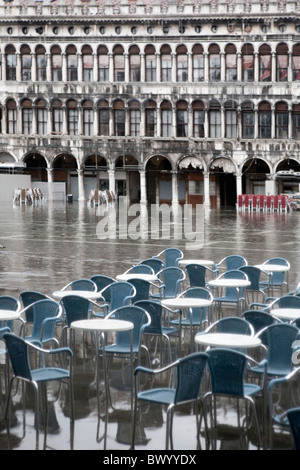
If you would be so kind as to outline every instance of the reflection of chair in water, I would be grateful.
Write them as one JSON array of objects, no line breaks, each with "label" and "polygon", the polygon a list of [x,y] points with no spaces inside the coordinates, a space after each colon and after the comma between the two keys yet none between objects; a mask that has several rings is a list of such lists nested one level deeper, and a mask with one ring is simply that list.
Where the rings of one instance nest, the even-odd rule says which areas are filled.
[{"label": "reflection of chair in water", "polygon": [[[22,338],[8,332],[4,337],[9,356],[13,369],[14,374],[11,378],[10,381],[5,414],[5,418],[8,422],[8,433],[10,428],[9,413],[8,414],[11,398],[12,386],[15,379],[32,384],[35,392],[35,403],[36,411],[35,416],[36,438],[36,449],[40,448],[39,447],[40,415],[39,410],[40,401],[39,394],[39,385],[43,386],[45,411],[45,416],[44,420],[45,426],[44,449],[46,445],[47,428],[48,420],[48,404],[46,383],[50,381],[68,382],[70,388],[71,422],[74,423],[74,403],[73,398],[72,367],[72,351],[68,348],[57,349],[53,351],[49,351],[30,344]],[[34,349],[37,353],[41,353],[43,357],[48,354],[61,354],[68,355],[69,359],[69,366],[66,370],[58,367],[46,367],[42,360],[43,367],[36,369],[32,369],[29,360],[29,351]]]}]

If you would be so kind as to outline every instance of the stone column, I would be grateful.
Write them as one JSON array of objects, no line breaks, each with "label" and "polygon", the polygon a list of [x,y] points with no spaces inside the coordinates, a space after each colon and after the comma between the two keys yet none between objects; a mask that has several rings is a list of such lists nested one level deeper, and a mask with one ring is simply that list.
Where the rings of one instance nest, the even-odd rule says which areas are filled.
[{"label": "stone column", "polygon": [[140,204],[147,205],[147,194],[146,177],[146,171],[144,170],[139,170],[140,176]]},{"label": "stone column", "polygon": [[109,180],[109,190],[111,191],[115,191],[115,170],[108,170]]},{"label": "stone column", "polygon": [[242,176],[241,174],[237,174],[236,177],[236,189],[237,199],[238,201],[238,196],[242,194]]},{"label": "stone column", "polygon": [[172,174],[172,203],[173,205],[177,205],[179,201],[178,198],[178,173],[177,171],[173,171]]},{"label": "stone column", "polygon": [[209,171],[203,173],[204,179],[204,205],[209,206],[210,204],[210,190],[209,186],[210,182],[209,177]]},{"label": "stone column", "polygon": [[84,180],[84,171],[82,168],[77,170],[78,174],[78,200],[81,201],[85,201],[85,197]]},{"label": "stone column", "polygon": [[51,201],[53,200],[53,169],[51,168],[47,168],[47,172],[48,186],[48,200]]}]

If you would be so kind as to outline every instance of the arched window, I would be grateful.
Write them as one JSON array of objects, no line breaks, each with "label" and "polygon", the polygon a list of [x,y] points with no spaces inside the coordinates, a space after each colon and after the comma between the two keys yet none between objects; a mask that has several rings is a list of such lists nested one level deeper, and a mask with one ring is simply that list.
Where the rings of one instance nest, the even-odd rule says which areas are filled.
[{"label": "arched window", "polygon": [[145,105],[145,136],[149,137],[153,137],[156,135],[157,115],[157,109],[156,102],[152,100],[148,100],[148,101]]},{"label": "arched window", "polygon": [[71,99],[67,103],[67,118],[68,130],[68,134],[72,136],[78,135],[78,112],[77,103],[76,101]]},{"label": "arched window", "polygon": [[40,45],[35,49],[36,55],[36,77],[37,81],[46,81],[47,77],[46,71],[47,65],[46,52],[44,47]]},{"label": "arched window", "polygon": [[75,46],[72,45],[67,47],[66,51],[67,61],[67,80],[70,81],[77,81],[78,79],[78,68],[77,51]]},{"label": "arched window", "polygon": [[114,63],[114,81],[117,82],[123,82],[125,79],[125,63],[124,50],[122,46],[119,45],[114,47],[113,53]]},{"label": "arched window", "polygon": [[172,105],[169,101],[165,100],[161,103],[161,136],[164,137],[171,137],[172,135]]},{"label": "arched window", "polygon": [[259,52],[259,81],[267,82],[271,81],[271,47],[265,44],[260,47]]},{"label": "arched window", "polygon": [[16,103],[14,99],[9,99],[6,104],[6,108],[7,112],[6,111],[7,116],[6,125],[8,134],[16,134],[17,132],[17,108]]},{"label": "arched window", "polygon": [[94,78],[93,75],[94,61],[93,56],[92,49],[90,46],[86,45],[82,47],[82,56],[83,76],[83,81],[86,82],[92,82]]},{"label": "arched window", "polygon": [[259,106],[259,138],[264,139],[270,139],[271,137],[271,107],[269,103],[267,102],[261,102]]},{"label": "arched window", "polygon": [[292,57],[292,65],[293,77],[293,81],[297,81],[300,80],[300,44],[297,44],[293,46]]},{"label": "arched window", "polygon": [[99,82],[108,82],[109,80],[109,62],[108,51],[106,47],[107,46],[99,46],[98,51],[98,78]]},{"label": "arched window", "polygon": [[139,82],[141,78],[141,60],[139,48],[136,46],[131,46],[129,49],[129,61],[130,77],[130,81],[133,82]]},{"label": "arched window", "polygon": [[129,103],[129,109],[130,135],[133,136],[140,136],[140,125],[141,115],[139,102],[136,100],[134,100]]},{"label": "arched window", "polygon": [[82,103],[83,117],[83,135],[87,136],[91,136],[94,135],[94,116],[93,105],[92,101],[88,100],[86,100]]},{"label": "arched window", "polygon": [[195,45],[193,48],[192,52],[193,64],[193,81],[196,82],[200,82],[204,81],[204,63],[203,46],[201,45]]},{"label": "arched window", "polygon": [[32,127],[33,115],[32,104],[30,100],[28,99],[24,99],[21,104],[22,112],[22,133],[25,135],[31,135],[32,133]]},{"label": "arched window", "polygon": [[5,50],[6,62],[6,80],[11,80],[16,81],[16,67],[17,63],[16,56],[16,52],[14,46],[10,45],[8,46],[7,46]]},{"label": "arched window", "polygon": [[275,110],[276,138],[280,139],[284,139],[288,138],[288,108],[287,103],[283,102],[279,102],[277,103],[276,104]]},{"label": "arched window", "polygon": [[109,111],[108,102],[105,100],[101,100],[98,105],[99,113],[99,135],[106,136],[110,135],[109,134]]},{"label": "arched window", "polygon": [[182,100],[177,103],[176,109],[177,113],[177,137],[187,137],[188,135],[188,106],[186,101]]},{"label": "arched window", "polygon": [[177,56],[177,81],[180,82],[186,82],[188,79],[188,66],[187,51],[185,46],[182,45],[178,47],[177,48],[176,52]]},{"label": "arched window", "polygon": [[154,46],[147,46],[145,49],[145,70],[146,82],[155,82],[156,80],[156,59],[155,50]]},{"label": "arched window", "polygon": [[209,48],[209,76],[210,80],[215,82],[220,80],[221,76],[221,70],[220,51],[219,46],[216,44],[212,44]]},{"label": "arched window", "polygon": [[242,48],[242,80],[245,82],[253,82],[254,80],[254,50],[252,44],[245,44]]},{"label": "arched window", "polygon": [[231,101],[226,102],[224,106],[225,108],[225,137],[235,139],[237,136],[237,114],[236,110],[237,106],[235,102],[231,100]]},{"label": "arched window", "polygon": [[171,82],[172,80],[172,64],[171,49],[169,45],[163,45],[161,49],[161,81],[164,82]]},{"label": "arched window", "polygon": [[53,46],[51,50],[51,63],[52,81],[57,82],[62,81],[62,57],[61,50],[59,46]]},{"label": "arched window", "polygon": [[299,140],[300,138],[300,104],[296,104],[298,105],[293,105],[292,112],[292,124],[293,128],[292,131],[292,135],[293,139],[295,139]]},{"label": "arched window", "polygon": [[221,136],[221,112],[220,103],[216,100],[212,100],[209,105],[209,137],[212,138],[220,138]]},{"label": "arched window", "polygon": [[242,112],[242,138],[247,139],[253,139],[255,135],[255,120],[254,107],[252,102],[246,102],[244,103],[243,103],[241,108]]},{"label": "arched window", "polygon": [[23,45],[25,46],[22,46],[20,51],[21,53],[21,77],[22,81],[31,81],[31,72],[32,60],[30,47],[27,45]]},{"label": "arched window", "polygon": [[45,100],[41,99],[36,102],[36,110],[37,130],[37,134],[41,135],[45,135],[48,133],[47,130],[47,121],[48,117],[47,108],[47,104]]},{"label": "arched window", "polygon": [[225,63],[226,77],[226,81],[230,82],[238,80],[237,79],[237,62],[236,47],[232,44],[230,44],[226,46],[225,51]]},{"label": "arched window", "polygon": [[205,116],[204,105],[202,101],[195,101],[192,106],[193,114],[193,136],[197,138],[201,138],[205,137],[204,126],[205,120]]},{"label": "arched window", "polygon": [[60,100],[56,99],[52,102],[52,134],[61,135],[63,134],[63,113],[62,104]]},{"label": "arched window", "polygon": [[277,46],[276,51],[276,80],[279,82],[286,82],[288,79],[288,64],[289,60],[288,53],[288,48],[286,44],[282,43]]},{"label": "arched window", "polygon": [[117,136],[125,136],[125,109],[123,101],[119,100],[115,100],[113,108],[114,112],[114,135]]}]

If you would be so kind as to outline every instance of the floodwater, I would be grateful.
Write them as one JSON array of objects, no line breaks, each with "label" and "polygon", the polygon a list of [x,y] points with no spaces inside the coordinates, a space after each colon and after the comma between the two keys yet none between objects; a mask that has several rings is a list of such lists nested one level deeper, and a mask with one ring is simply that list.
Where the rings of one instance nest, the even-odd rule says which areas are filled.
[{"label": "floodwater", "polygon": [[[49,203],[15,206],[11,203],[2,203],[0,207],[1,226],[0,231],[0,265],[0,295],[7,294],[17,297],[24,290],[36,290],[50,295],[76,278],[88,278],[96,274],[104,274],[114,277],[139,261],[157,254],[168,246],[176,246],[182,249],[186,257],[211,259],[217,262],[227,255],[236,253],[245,257],[249,264],[259,264],[272,256],[280,256],[289,260],[291,267],[289,274],[290,290],[294,289],[300,280],[300,212],[259,214],[238,213],[235,208],[206,210],[204,216],[204,230],[200,244],[193,246],[183,239],[170,240],[159,237],[155,239],[148,236],[135,238],[124,230],[116,232],[116,236],[102,240],[97,237],[97,229],[100,218],[97,210],[82,203]],[[94,381],[94,365],[88,352],[84,360],[80,351],[76,349],[74,376],[75,398],[75,421],[72,447],[76,450],[128,450],[130,446],[131,418],[128,384],[122,385],[121,374],[117,369],[112,372],[111,387],[115,410],[110,411],[105,434],[104,405],[98,422],[97,405]],[[55,401],[55,388],[49,392],[48,397],[51,402],[47,446],[52,449],[67,450],[71,448],[67,390]],[[20,392],[13,397],[10,445],[12,449],[31,450],[35,448],[34,410],[32,397],[27,397],[25,426]],[[136,449],[149,451],[164,450],[166,410],[159,408],[145,407],[138,428]],[[235,402],[223,407],[219,417],[224,427],[218,442],[218,449],[256,449],[255,433],[248,440],[244,436],[238,436],[234,430],[235,416]],[[174,447],[178,450],[196,450],[195,418],[189,407],[174,416]],[[280,434],[275,443],[278,448],[291,449],[293,444],[288,433]],[[0,430],[0,449],[8,449],[6,430],[3,424]],[[201,444],[205,448],[204,433],[201,437]],[[43,443],[43,432],[39,443]]]}]

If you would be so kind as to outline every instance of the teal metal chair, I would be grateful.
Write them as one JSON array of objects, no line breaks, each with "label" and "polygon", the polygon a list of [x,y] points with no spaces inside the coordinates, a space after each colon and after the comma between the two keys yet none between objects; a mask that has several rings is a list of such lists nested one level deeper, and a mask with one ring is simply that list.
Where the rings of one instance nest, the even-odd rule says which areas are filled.
[{"label": "teal metal chair", "polygon": [[61,344],[66,345],[65,336],[67,336],[67,332],[69,332],[69,346],[73,349],[75,346],[73,339],[74,339],[74,330],[72,330],[71,325],[72,322],[80,320],[88,320],[91,306],[91,302],[87,299],[79,296],[70,294],[71,295],[66,296],[61,299],[61,303],[63,307],[65,315],[66,323],[62,329],[61,338]]},{"label": "teal metal chair", "polygon": [[157,275],[160,282],[157,286],[159,293],[151,293],[151,297],[155,299],[166,298],[173,298],[179,295],[184,281],[186,277],[184,271],[177,267],[168,267],[160,271]]},{"label": "teal metal chair", "polygon": [[82,278],[84,279],[77,279],[69,283],[62,288],[63,291],[68,289],[75,290],[98,291],[97,290],[97,286],[94,281],[93,281],[90,279],[86,279]]},{"label": "teal metal chair", "polygon": [[[226,287],[224,290],[224,295],[218,296],[219,295],[214,296],[214,303],[217,305],[219,313],[219,319],[220,317],[220,313],[222,304],[229,305],[235,305],[238,312],[240,310],[240,306],[245,300],[244,293],[244,289],[238,289],[234,287]],[[248,280],[247,275],[238,269],[234,269],[221,274],[218,278],[231,279],[243,279]]]},{"label": "teal metal chair", "polygon": [[190,287],[207,287],[207,273],[210,273],[210,276],[213,278],[218,271],[203,265],[195,263],[191,263],[186,265],[185,268],[187,275]]},{"label": "teal metal chair", "polygon": [[224,258],[218,263],[215,265],[215,269],[220,270],[218,269],[224,266],[225,271],[235,270],[241,268],[239,267],[245,266],[249,263],[247,261],[243,256],[237,255],[229,255]]},{"label": "teal metal chair", "polygon": [[[101,291],[99,293],[99,300],[103,299],[103,304],[97,305],[102,309],[98,312],[93,311],[93,316],[103,318],[111,312],[123,306],[127,306],[133,301],[136,294],[135,287],[130,283],[125,281],[119,282],[117,281],[110,284]],[[110,301],[108,302],[105,300],[109,297],[106,296],[109,296]],[[96,305],[98,303],[93,303]]]},{"label": "teal metal chair", "polygon": [[[41,347],[45,344],[50,342],[55,344],[57,348],[59,346],[59,342],[55,336],[57,323],[62,319],[63,309],[61,305],[57,302],[51,299],[44,299],[34,303],[33,305],[27,308],[33,308],[33,325],[31,335],[25,336],[26,341]],[[24,308],[24,313],[26,310]]]},{"label": "teal metal chair", "polygon": [[124,274],[147,274],[154,275],[155,273],[152,267],[148,265],[144,264],[139,264],[131,267],[127,270],[126,270]]},{"label": "teal metal chair", "polygon": [[[49,296],[40,292],[34,291],[24,291],[20,293],[20,298],[23,304],[24,308],[28,307],[33,304],[37,301],[45,299],[50,298]],[[33,308],[27,308],[25,312],[25,319],[26,323],[33,323]]]},{"label": "teal metal chair", "polygon": [[142,260],[140,264],[146,265],[151,267],[153,270],[155,274],[156,274],[164,268],[164,263],[162,260],[155,258],[148,258],[150,259],[146,259]]},{"label": "teal metal chair", "polygon": [[[5,416],[8,426],[8,432],[10,435],[9,409],[11,400],[12,388],[14,380],[20,380],[24,383],[31,384],[35,392],[35,412],[36,442],[36,449],[39,449],[40,413],[40,387],[42,387],[44,394],[45,414],[44,419],[45,427],[44,450],[46,446],[48,416],[48,402],[46,384],[50,381],[69,382],[71,412],[70,415],[71,419],[71,423],[74,423],[74,407],[73,390],[72,367],[72,351],[68,348],[63,348],[48,350],[39,347],[29,343],[25,340],[11,333],[6,333],[4,337],[9,357],[13,370],[13,375],[10,379],[9,387],[5,412]],[[52,356],[57,355],[67,355],[69,359],[69,367],[65,369],[57,367],[47,367],[44,362],[42,367],[36,369],[32,369],[29,358],[30,356],[30,350],[34,350],[36,353],[40,353],[44,359],[46,354]]]},{"label": "teal metal chair", "polygon": [[[209,398],[213,409],[212,425],[214,432],[213,445],[216,446],[217,436],[217,415],[216,398],[221,396],[229,398],[234,398],[238,400],[244,400],[249,403],[253,412],[254,420],[257,436],[258,444],[258,448],[262,447],[259,423],[254,398],[262,394],[262,386],[246,382],[245,376],[249,363],[256,364],[251,358],[240,352],[225,348],[217,348],[207,351],[211,385],[211,390],[206,393],[203,400],[204,405]],[[249,419],[246,408],[246,419]],[[240,417],[238,412],[238,417]]]},{"label": "teal metal chair", "polygon": [[178,264],[179,260],[183,258],[183,254],[181,250],[177,248],[167,248],[152,258],[158,258],[162,257],[164,261],[164,266],[165,268],[172,267],[178,267]]},{"label": "teal metal chair", "polygon": [[[190,403],[202,404],[200,393],[200,386],[207,362],[207,355],[204,353],[195,353],[177,360],[164,368],[158,369],[150,369],[140,366],[136,368],[134,372],[135,380],[135,401],[132,432],[132,438],[131,449],[135,449],[135,435],[138,405],[140,403],[157,404],[167,406],[165,442],[165,450],[173,449],[173,418],[175,409],[182,405]],[[169,372],[175,379],[174,384],[170,387],[161,387],[144,390],[139,390],[140,375],[145,374],[154,379],[162,374]],[[199,428],[197,425],[197,439],[199,436]],[[199,438],[198,445],[200,446]],[[180,429],[178,431],[180,436]],[[198,413],[196,415],[198,419]]]},{"label": "teal metal chair", "polygon": [[294,446],[295,450],[300,450],[300,409],[298,406],[297,408],[293,408],[288,410],[287,413],[287,417],[291,430],[292,435],[293,437]]},{"label": "teal metal chair", "polygon": [[104,290],[105,288],[116,281],[115,279],[105,275],[95,275],[91,277],[91,280],[95,283],[97,287],[97,291],[102,292],[102,296],[105,297],[106,302],[110,302],[109,290]]},{"label": "teal metal chair", "polygon": [[[251,284],[245,288],[247,306],[252,303],[262,301],[260,302],[264,303],[266,298],[265,290],[269,289],[269,275],[265,273],[260,269],[255,266],[251,266],[247,265],[248,266],[243,266],[238,269],[243,272],[247,275],[247,277]],[[262,281],[262,275],[268,278],[266,281]],[[251,301],[249,300],[251,295]],[[264,282],[267,284],[262,284]]]},{"label": "teal metal chair", "polygon": [[[271,281],[273,290],[275,289],[280,290],[281,295],[283,295],[283,291],[285,287],[287,293],[289,289],[288,271],[284,271],[280,272],[273,272]],[[272,264],[285,266],[289,268],[290,266],[289,262],[285,259],[281,257],[273,257],[264,262],[263,264]],[[265,285],[269,288],[269,284],[268,281],[262,281],[261,285]]]}]

